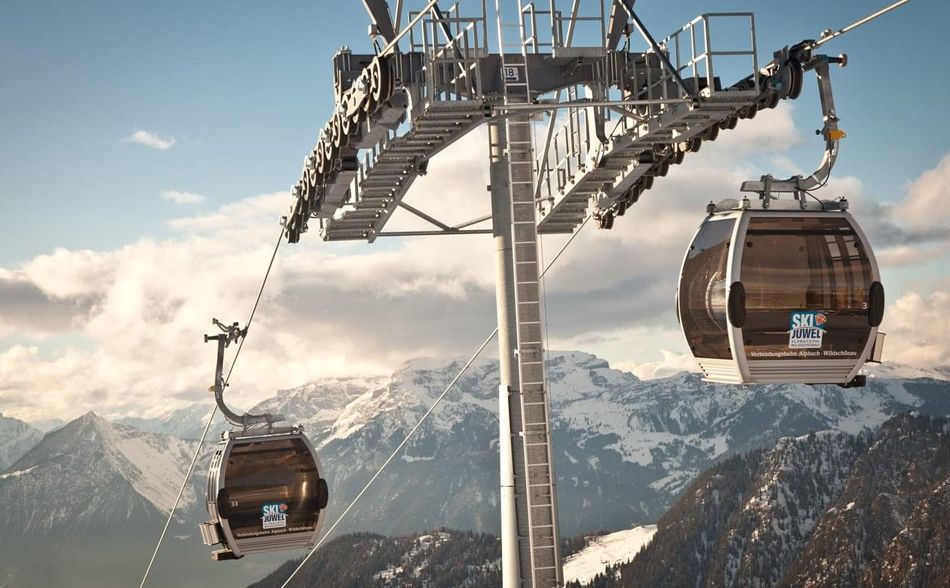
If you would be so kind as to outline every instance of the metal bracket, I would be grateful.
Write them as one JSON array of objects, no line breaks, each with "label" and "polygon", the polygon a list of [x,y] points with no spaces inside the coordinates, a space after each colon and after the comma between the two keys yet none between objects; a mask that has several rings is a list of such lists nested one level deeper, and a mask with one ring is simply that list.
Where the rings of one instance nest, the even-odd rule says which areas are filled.
[{"label": "metal bracket", "polygon": [[285,419],[280,415],[261,414],[255,415],[246,413],[242,415],[237,414],[226,405],[223,398],[224,389],[228,384],[223,374],[224,362],[224,351],[229,345],[246,337],[248,331],[247,327],[242,329],[237,322],[227,325],[213,317],[212,323],[220,329],[221,333],[214,335],[204,335],[204,342],[217,341],[217,355],[215,373],[215,380],[212,389],[215,395],[215,402],[221,412],[230,423],[236,426],[241,426],[244,430],[253,425],[266,424],[269,429],[274,423]]},{"label": "metal bracket", "polygon": [[847,135],[838,126],[839,120],[835,109],[830,76],[829,63],[836,63],[843,66],[847,59],[843,56],[833,57],[822,55],[811,55],[808,62],[802,63],[802,70],[814,69],[816,73],[824,125],[817,133],[825,138],[825,151],[818,168],[809,177],[795,176],[782,180],[776,180],[770,175],[764,175],[757,181],[747,181],[742,183],[740,190],[744,192],[755,192],[763,201],[763,206],[767,206],[768,200],[776,198],[772,193],[794,193],[796,198],[801,198],[803,193],[823,187],[827,182],[837,158],[840,140]]}]

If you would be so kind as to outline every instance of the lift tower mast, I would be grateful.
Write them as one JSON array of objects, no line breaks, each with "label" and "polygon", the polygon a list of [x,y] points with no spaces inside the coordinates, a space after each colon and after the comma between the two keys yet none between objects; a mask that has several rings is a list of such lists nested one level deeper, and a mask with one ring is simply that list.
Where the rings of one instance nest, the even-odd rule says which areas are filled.
[{"label": "lift tower mast", "polygon": [[[404,12],[403,0],[396,0],[394,11],[386,0],[362,0],[370,16],[376,52],[357,55],[344,47],[333,58],[336,109],[304,163],[285,222],[285,238],[296,243],[304,232],[317,228],[323,240],[364,240],[371,243],[380,237],[492,234],[496,253],[496,292],[500,362],[499,412],[503,578],[505,588],[542,588],[563,585],[559,544],[556,483],[551,442],[549,391],[545,374],[538,246],[539,234],[572,233],[591,215],[606,230],[660,178],[704,142],[786,98],[797,98],[810,51],[803,45],[783,49],[764,67],[758,67],[754,17],[751,13],[704,14],[658,41],[635,13],[633,0],[494,0],[467,0],[450,5],[431,0]],[[408,189],[428,168],[432,156],[484,123],[489,127],[491,214],[451,225],[405,200]],[[388,220],[400,208],[432,225],[430,230],[384,230]],[[729,37],[727,50],[714,50],[714,30],[725,25]],[[437,195],[429,195],[427,204],[437,203]]]}]

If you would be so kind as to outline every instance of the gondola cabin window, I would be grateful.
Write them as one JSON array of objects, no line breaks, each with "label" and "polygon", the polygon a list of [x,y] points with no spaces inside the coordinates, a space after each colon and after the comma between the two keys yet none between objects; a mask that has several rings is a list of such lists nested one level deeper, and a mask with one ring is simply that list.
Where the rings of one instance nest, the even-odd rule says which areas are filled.
[{"label": "gondola cabin window", "polygon": [[227,473],[228,518],[236,539],[288,533],[313,533],[319,513],[317,490],[319,475],[308,450],[300,438],[263,443],[253,442],[235,445],[230,455]]},{"label": "gondola cabin window", "polygon": [[747,318],[742,333],[747,359],[855,359],[864,351],[871,329],[868,319],[869,290],[872,279],[871,262],[859,238],[846,217],[774,217],[760,216],[751,218],[742,246],[741,280],[745,288]]},{"label": "gondola cabin window", "polygon": [[679,292],[680,319],[694,357],[720,359],[733,359],[728,336],[728,326],[726,314],[726,283],[730,241],[736,219],[711,219],[703,224],[693,241],[684,261]]}]

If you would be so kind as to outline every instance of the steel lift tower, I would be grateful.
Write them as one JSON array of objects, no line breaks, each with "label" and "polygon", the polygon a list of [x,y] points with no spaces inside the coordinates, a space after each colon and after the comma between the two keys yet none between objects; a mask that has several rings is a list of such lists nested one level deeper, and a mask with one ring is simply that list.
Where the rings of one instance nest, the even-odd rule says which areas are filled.
[{"label": "steel lift tower", "polygon": [[[495,247],[501,384],[499,398],[503,577],[505,587],[550,587],[563,585],[558,538],[557,493],[552,450],[539,275],[539,234],[573,232],[591,215],[605,230],[689,152],[760,111],[801,93],[803,71],[843,60],[815,54],[809,41],[781,49],[766,66],[758,66],[754,16],[750,13],[703,14],[659,41],[646,27],[634,10],[634,0],[494,0],[468,0],[451,4],[430,0],[406,11],[403,0],[365,0],[375,52],[357,55],[344,47],[333,58],[336,107],[304,165],[285,224],[285,235],[291,243],[315,228],[324,240],[374,240],[388,236],[492,234]],[[404,200],[411,184],[427,171],[431,157],[483,123],[489,128],[491,214],[452,225]],[[431,224],[431,230],[385,231],[388,219],[400,208]],[[437,193],[426,197],[428,205],[439,203]],[[722,40],[713,37],[721,26],[727,33]]]}]

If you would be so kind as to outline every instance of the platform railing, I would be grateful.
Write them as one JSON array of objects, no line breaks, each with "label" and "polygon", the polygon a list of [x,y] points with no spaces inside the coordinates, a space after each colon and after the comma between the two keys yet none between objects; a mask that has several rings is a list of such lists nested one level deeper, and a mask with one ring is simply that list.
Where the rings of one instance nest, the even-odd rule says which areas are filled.
[{"label": "platform railing", "polygon": [[[748,91],[758,94],[759,90],[759,79],[754,14],[750,12],[730,12],[728,13],[709,13],[698,16],[662,41],[661,46],[665,47],[678,74],[685,79],[693,79],[693,88],[701,90],[704,96],[712,96],[718,91],[715,85],[716,69],[715,62],[717,57],[724,58],[735,57],[748,59],[751,66],[752,85]],[[747,23],[746,27],[748,44],[733,50],[714,50],[712,41],[713,23],[726,19]]]},{"label": "platform railing", "polygon": [[[477,99],[480,95],[479,89],[482,85],[480,63],[488,54],[487,3],[483,0],[481,4],[481,13],[474,16],[460,16],[458,2],[441,12],[433,8],[408,32],[410,52],[423,56],[424,62],[422,70],[424,79],[415,81],[416,89],[423,103],[415,106],[439,102]],[[420,13],[410,12],[410,21]]]},{"label": "platform railing", "polygon": [[[760,90],[754,17],[751,13],[712,13],[700,15],[658,43],[659,54],[651,48],[624,63],[627,78],[643,82],[623,93],[623,98],[633,100],[657,101],[651,104],[606,109],[600,137],[593,127],[585,109],[571,108],[561,111],[564,121],[554,135],[547,153],[540,152],[537,169],[544,172],[539,179],[538,203],[552,202],[569,191],[586,174],[595,168],[600,158],[616,146],[655,133],[663,127],[664,114],[671,110],[688,108],[681,101],[696,99],[693,108],[702,108],[702,103],[722,97],[757,96]],[[729,18],[732,29],[747,30],[748,34],[742,39],[730,39],[731,44],[740,46],[726,50],[713,50],[712,37],[716,23]],[[745,58],[748,67],[729,69],[731,83],[743,81],[738,87],[716,87],[717,60]],[[577,100],[584,88],[570,88],[569,100]],[[684,82],[685,88],[678,83],[677,76]]]}]

